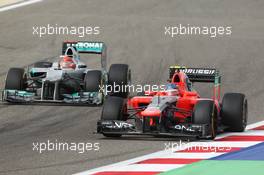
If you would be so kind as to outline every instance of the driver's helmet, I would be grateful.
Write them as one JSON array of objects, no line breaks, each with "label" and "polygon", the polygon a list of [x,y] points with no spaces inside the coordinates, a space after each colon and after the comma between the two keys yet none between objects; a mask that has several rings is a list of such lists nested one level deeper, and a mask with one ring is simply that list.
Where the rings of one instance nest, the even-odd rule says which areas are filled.
[{"label": "driver's helmet", "polygon": [[63,57],[60,62],[60,67],[63,69],[75,69],[76,68],[76,64],[74,62],[72,57],[67,56],[63,56]]},{"label": "driver's helmet", "polygon": [[170,83],[166,85],[166,92],[168,96],[174,96],[178,95],[178,89],[177,91],[178,88],[176,84]]},{"label": "driver's helmet", "polygon": [[173,83],[169,83],[167,84],[166,85],[166,90],[173,90],[177,89],[177,85]]}]

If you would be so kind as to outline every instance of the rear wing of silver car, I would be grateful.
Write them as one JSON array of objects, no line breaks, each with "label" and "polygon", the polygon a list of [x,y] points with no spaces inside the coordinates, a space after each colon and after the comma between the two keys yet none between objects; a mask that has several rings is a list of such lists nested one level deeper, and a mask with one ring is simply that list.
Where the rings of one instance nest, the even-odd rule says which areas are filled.
[{"label": "rear wing of silver car", "polygon": [[213,68],[188,68],[184,66],[179,66],[175,65],[177,66],[170,66],[169,71],[169,79],[172,79],[175,72],[181,71],[185,73],[188,77],[191,82],[214,83],[214,97],[218,99],[220,99],[220,94],[221,76],[218,70]]},{"label": "rear wing of silver car", "polygon": [[78,53],[91,54],[97,54],[101,55],[101,67],[106,70],[107,66],[107,48],[104,42],[90,41],[64,41],[62,45],[62,54],[65,55],[67,50],[69,47],[73,47]]}]

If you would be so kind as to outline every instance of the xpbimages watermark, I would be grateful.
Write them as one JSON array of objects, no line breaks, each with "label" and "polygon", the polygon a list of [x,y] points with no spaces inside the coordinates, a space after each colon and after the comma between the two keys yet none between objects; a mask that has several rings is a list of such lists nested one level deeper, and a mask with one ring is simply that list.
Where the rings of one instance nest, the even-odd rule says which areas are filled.
[{"label": "xpbimages watermark", "polygon": [[79,37],[82,38],[88,35],[99,35],[100,33],[100,27],[98,26],[61,26],[57,24],[54,25],[48,24],[44,26],[33,26],[32,29],[32,33],[34,36],[43,37],[49,35],[74,35]]},{"label": "xpbimages watermark", "polygon": [[178,142],[168,142],[164,143],[165,148],[163,149],[168,150],[173,152],[177,151],[194,152],[229,152],[232,148],[230,144],[226,144],[225,146],[221,145],[213,144],[209,142],[182,142],[181,140]]},{"label": "xpbimages watermark", "polygon": [[50,140],[45,141],[47,142],[33,142],[32,145],[32,150],[37,152],[41,154],[41,153],[55,151],[72,151],[76,152],[80,154],[90,151],[99,151],[100,149],[100,143],[78,142],[79,143],[73,142],[65,142],[56,140],[52,141]]},{"label": "xpbimages watermark", "polygon": [[172,26],[170,25],[164,27],[164,35],[171,37],[171,38],[178,37],[186,35],[191,36],[198,35],[203,36],[207,36],[211,38],[215,38],[223,36],[230,36],[232,33],[232,26],[223,26],[225,25],[219,26],[197,26],[188,24],[186,25],[180,24]]},{"label": "xpbimages watermark", "polygon": [[130,92],[128,93],[134,92],[139,93],[149,91],[156,92],[161,91],[165,91],[166,89],[166,85],[150,85],[146,84],[144,85],[136,84],[138,85],[130,84],[124,84],[126,85],[120,84],[122,85],[118,84],[117,85],[114,81],[113,85],[99,85],[99,91],[101,92],[105,92],[106,94],[113,93],[117,93],[121,92],[123,93]]}]

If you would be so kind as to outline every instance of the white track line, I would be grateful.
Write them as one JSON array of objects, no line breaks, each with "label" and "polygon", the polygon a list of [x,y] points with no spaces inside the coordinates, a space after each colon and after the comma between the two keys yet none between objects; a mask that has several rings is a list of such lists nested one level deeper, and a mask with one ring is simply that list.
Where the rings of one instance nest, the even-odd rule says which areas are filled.
[{"label": "white track line", "polygon": [[259,121],[261,122],[254,123],[247,126],[246,129],[249,130],[260,126],[264,125],[264,121]]},{"label": "white track line", "polygon": [[[262,121],[255,123],[251,124],[246,127],[246,132],[229,132],[218,135],[215,139],[219,139],[227,136],[234,135],[263,135],[264,131],[252,130],[250,129],[256,128],[256,127],[264,125],[264,121]],[[249,133],[251,134],[248,134]]]},{"label": "white track line", "polygon": [[[108,171],[110,169],[116,169],[117,167],[121,167],[126,166],[130,164],[133,164],[147,159],[160,157],[164,155],[164,154],[168,154],[172,152],[169,150],[163,150],[161,151],[160,151],[146,155],[131,159],[116,163],[108,165],[101,167],[86,171],[75,174],[78,175],[87,175],[92,174],[103,171]],[[152,168],[153,170],[153,166],[152,164]]]},{"label": "white track line", "polygon": [[217,153],[213,152],[209,153],[191,153],[187,152],[189,153],[173,153],[165,155],[163,155],[159,157],[156,158],[172,158],[187,159],[208,159],[214,157],[219,156],[226,153]]},{"label": "white track line", "polygon": [[39,2],[43,1],[41,0],[26,0],[28,1],[23,1],[23,2],[7,6],[0,8],[0,12],[1,12],[13,9],[24,6]]},{"label": "white track line", "polygon": [[212,142],[191,142],[189,143],[190,147],[193,146],[197,146],[214,147],[238,147],[242,148],[252,146],[262,142],[258,141],[250,141],[246,142],[240,141],[242,142],[238,141],[237,142],[227,141],[214,141]]},{"label": "white track line", "polygon": [[[159,166],[158,165],[159,170],[156,169],[156,163],[155,165],[151,164],[134,164],[136,163],[145,160],[155,158],[195,158],[206,159],[221,155],[226,153],[217,153],[213,152],[209,153],[186,153],[174,152],[177,151],[184,149],[182,148],[174,148],[172,149],[164,150],[160,151],[150,154],[131,159],[124,161],[108,165],[79,173],[75,175],[85,175],[94,174],[99,172],[110,171],[116,171],[114,172],[121,171],[140,171],[144,170],[145,172],[154,170],[157,171],[161,170],[166,169],[166,171],[177,168],[177,166],[184,166],[184,164],[179,165],[174,163],[172,167],[171,164],[158,164]],[[189,147],[197,145],[205,145],[219,147],[247,147],[255,145],[262,142],[254,142],[256,141],[242,142],[238,141],[234,142],[224,141],[199,141],[197,142],[191,142],[186,144],[184,148]],[[247,133],[249,133],[255,135],[263,135],[263,133],[264,132],[255,130],[251,131],[250,129],[252,129],[256,127],[264,125],[264,121],[261,121],[247,126],[247,131],[242,134],[243,135],[247,135]],[[216,138],[222,138],[231,135],[241,134],[239,133],[225,133],[220,135]],[[164,165],[164,168],[160,167]]]},{"label": "white track line", "polygon": [[154,164],[156,165],[150,164],[131,164],[133,165],[128,165],[116,168],[117,167],[113,167],[109,169],[107,169],[107,171],[116,172],[128,172],[126,171],[133,172],[154,172],[162,172],[177,168],[184,166],[184,164]]},{"label": "white track line", "polygon": [[220,135],[215,138],[215,140],[223,138],[229,136],[264,136],[264,131],[252,130],[248,130],[244,132],[225,133],[224,135]]}]

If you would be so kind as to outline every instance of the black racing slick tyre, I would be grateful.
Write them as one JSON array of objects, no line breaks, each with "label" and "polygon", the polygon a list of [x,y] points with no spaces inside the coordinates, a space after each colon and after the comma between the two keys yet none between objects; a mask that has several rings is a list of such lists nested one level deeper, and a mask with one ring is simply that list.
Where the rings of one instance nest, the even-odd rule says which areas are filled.
[{"label": "black racing slick tyre", "polygon": [[105,101],[105,102],[103,106],[101,117],[101,120],[125,120],[124,113],[125,109],[125,99],[121,98],[122,97],[108,96]]},{"label": "black racing slick tyre", "polygon": [[10,68],[7,74],[5,84],[5,89],[12,90],[24,90],[25,88],[25,84],[26,80],[25,82],[24,69],[22,68]]},{"label": "black racing slick tyre", "polygon": [[248,113],[247,100],[244,94],[238,93],[226,93],[223,98],[222,103],[222,108],[221,112],[222,120],[223,124],[227,126],[229,128],[226,130],[233,132],[242,132],[245,130],[247,123]]},{"label": "black racing slick tyre", "polygon": [[34,66],[36,68],[48,68],[52,67],[52,63],[47,61],[41,61],[34,63],[33,67]]},{"label": "black racing slick tyre", "polygon": [[99,92],[100,88],[100,87],[102,84],[102,72],[99,70],[90,70],[92,71],[88,71],[85,76],[84,81],[84,90],[87,92]]},{"label": "black racing slick tyre", "polygon": [[207,135],[209,136],[208,139],[214,139],[216,135],[217,129],[217,113],[215,107],[214,102],[210,100],[201,100],[197,102],[194,108],[193,115],[193,123],[196,124],[210,124],[210,133]]},{"label": "black racing slick tyre", "polygon": [[[112,64],[110,67],[108,77],[108,85],[112,86],[111,87],[112,93],[111,95],[120,97],[127,98],[129,93],[127,88],[126,85],[130,84],[131,76],[128,64]],[[118,86],[120,87],[117,87]]]},{"label": "black racing slick tyre", "polygon": [[[126,109],[125,103],[125,99],[121,98],[122,97],[108,96],[105,101],[104,105],[103,106],[101,117],[101,120],[125,120],[124,113],[124,112]],[[109,137],[119,137],[122,135],[120,134],[103,134],[104,136]]]}]

